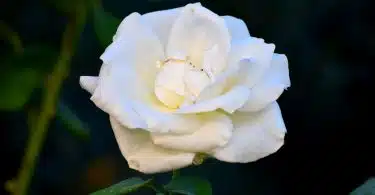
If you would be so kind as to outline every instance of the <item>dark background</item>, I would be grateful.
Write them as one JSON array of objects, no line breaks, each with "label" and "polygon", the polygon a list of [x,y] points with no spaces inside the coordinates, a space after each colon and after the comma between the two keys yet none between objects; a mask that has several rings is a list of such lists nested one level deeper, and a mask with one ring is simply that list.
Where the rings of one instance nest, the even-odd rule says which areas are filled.
[{"label": "dark background", "polygon": [[[288,57],[292,86],[280,97],[279,102],[288,131],[285,144],[279,152],[253,163],[243,164],[232,164],[210,160],[198,167],[190,167],[182,170],[183,175],[196,175],[209,179],[212,183],[215,195],[252,194],[256,195],[307,194],[321,195],[326,194],[347,194],[371,176],[375,176],[375,160],[370,158],[375,154],[374,137],[370,134],[374,129],[374,114],[370,110],[373,87],[370,82],[372,75],[370,68],[374,63],[375,51],[374,11],[370,4],[371,0],[229,0],[201,1],[203,5],[220,15],[231,15],[242,19],[246,22],[252,36],[264,38],[268,42],[276,43],[276,53],[285,53]],[[70,133],[57,121],[52,122],[45,144],[38,163],[31,189],[31,194],[86,194],[132,176],[151,177],[128,169],[126,162],[121,155],[109,124],[108,116],[97,108],[89,99],[89,94],[80,88],[78,82],[80,75],[97,75],[101,64],[99,57],[103,50],[96,39],[91,18],[88,19],[79,42],[77,51],[73,59],[71,71],[63,86],[61,100],[71,107],[79,118],[86,123],[90,133],[90,140],[78,139]],[[1,1],[0,12],[2,21],[19,33],[24,44],[43,42],[59,48],[62,33],[67,20],[64,14],[49,3],[33,0]],[[19,167],[28,134],[25,111],[9,112],[2,111],[0,120],[1,124],[1,150],[0,183],[15,177]],[[135,11],[141,13],[181,6],[194,1],[180,0],[143,0],[134,1],[106,0],[101,3],[106,10],[121,19]],[[170,174],[156,174],[157,181],[164,182],[169,181]],[[2,42],[1,57],[6,57],[10,48]],[[0,193],[6,193],[2,185]],[[146,190],[139,194],[151,194]],[[33,103],[32,99],[26,107]]]}]

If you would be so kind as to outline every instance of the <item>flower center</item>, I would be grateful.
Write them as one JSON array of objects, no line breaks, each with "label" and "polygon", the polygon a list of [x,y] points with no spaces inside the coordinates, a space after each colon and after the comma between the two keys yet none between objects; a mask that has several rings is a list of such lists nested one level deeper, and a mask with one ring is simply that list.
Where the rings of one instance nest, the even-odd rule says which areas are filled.
[{"label": "flower center", "polygon": [[187,56],[185,59],[173,58],[168,58],[165,60],[156,62],[156,66],[161,69],[157,75],[155,83],[155,94],[159,100],[165,105],[170,108],[177,108],[189,105],[194,104],[202,90],[212,82],[212,78],[208,72],[209,71],[204,70],[200,65],[196,65],[191,62]]}]

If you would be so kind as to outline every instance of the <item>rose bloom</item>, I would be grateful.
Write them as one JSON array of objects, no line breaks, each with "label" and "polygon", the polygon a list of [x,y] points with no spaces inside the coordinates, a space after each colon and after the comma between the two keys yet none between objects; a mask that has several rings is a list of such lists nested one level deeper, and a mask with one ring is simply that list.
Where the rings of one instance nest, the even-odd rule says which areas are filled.
[{"label": "rose bloom", "polygon": [[112,42],[101,57],[103,63],[98,77],[84,76],[80,77],[80,83],[83,88],[92,94],[91,99],[97,107],[109,114],[110,122],[120,149],[130,168],[146,173],[164,172],[192,165],[196,154],[204,154],[222,161],[237,163],[252,162],[276,152],[283,144],[286,131],[280,109],[276,101],[285,89],[290,86],[287,56],[274,53],[275,45],[266,43],[262,39],[251,37],[245,23],[241,20],[231,16],[219,16],[198,3],[178,8],[153,12],[142,15],[133,13],[126,17],[119,26]]}]

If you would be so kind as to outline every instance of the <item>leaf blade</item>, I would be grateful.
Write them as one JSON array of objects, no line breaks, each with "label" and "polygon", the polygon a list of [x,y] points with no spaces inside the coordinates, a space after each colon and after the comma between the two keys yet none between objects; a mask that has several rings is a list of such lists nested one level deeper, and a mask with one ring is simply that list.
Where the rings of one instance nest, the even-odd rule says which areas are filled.
[{"label": "leaf blade", "polygon": [[127,194],[131,192],[133,192],[140,188],[145,187],[152,181],[152,179],[144,180],[138,177],[134,177],[122,181],[107,188],[91,193],[91,195],[114,195]]},{"label": "leaf blade", "polygon": [[350,194],[351,195],[375,195],[375,177],[368,179],[367,181],[360,186],[353,190]]},{"label": "leaf blade", "polygon": [[45,45],[31,45],[24,48],[22,54],[16,53],[7,54],[7,57],[4,62],[3,71],[0,72],[0,109],[8,111],[15,111],[21,109],[31,96],[34,89],[40,87],[46,74],[49,73],[54,64],[58,54],[54,49]]},{"label": "leaf blade", "polygon": [[73,135],[77,137],[81,138],[85,140],[89,138],[90,136],[87,126],[75,113],[70,107],[62,102],[59,102],[58,109],[56,113],[56,116],[58,120],[62,122],[62,123],[69,132]]},{"label": "leaf blade", "polygon": [[212,195],[212,189],[210,184],[208,181],[198,177],[181,176],[177,176],[179,177],[174,178],[171,182],[164,186],[166,190],[174,193],[178,193],[186,195]]},{"label": "leaf blade", "polygon": [[96,35],[100,43],[103,47],[107,47],[112,41],[114,35],[117,30],[117,29],[121,22],[120,20],[104,10],[104,9],[100,7],[96,7],[94,11],[94,16],[93,14],[94,20],[94,27]]},{"label": "leaf blade", "polygon": [[3,76],[0,82],[0,86],[1,90],[0,94],[1,98],[0,105],[0,109],[7,111],[13,111],[20,110],[29,99],[33,91],[38,85],[40,81],[40,75],[37,71],[30,69],[19,69],[15,70],[7,71],[7,74]]}]

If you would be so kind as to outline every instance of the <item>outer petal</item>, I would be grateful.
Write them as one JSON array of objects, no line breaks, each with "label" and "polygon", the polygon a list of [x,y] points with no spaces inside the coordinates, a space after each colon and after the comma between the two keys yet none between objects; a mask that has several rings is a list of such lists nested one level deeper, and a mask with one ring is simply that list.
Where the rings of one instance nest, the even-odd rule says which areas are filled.
[{"label": "outer petal", "polygon": [[130,128],[147,128],[147,124],[141,117],[134,107],[134,99],[138,101],[149,101],[149,97],[153,94],[153,81],[156,74],[156,68],[154,63],[158,60],[164,57],[162,47],[156,36],[140,22],[140,14],[134,13],[126,17],[122,22],[118,28],[114,42],[109,46],[101,57],[104,62],[100,72],[98,85],[91,99],[97,106],[115,118],[124,125]]},{"label": "outer petal", "polygon": [[95,90],[98,84],[98,77],[90,76],[81,76],[79,81],[82,88],[89,92],[90,94],[94,93]]},{"label": "outer petal", "polygon": [[157,61],[165,58],[162,44],[160,42],[157,36],[153,33],[151,28],[142,23],[141,16],[137,13],[132,13],[124,19],[118,28],[114,42],[106,48],[105,52],[100,57],[104,63],[113,66],[127,66],[133,73],[137,74],[136,79],[148,85],[145,87],[153,88],[153,83],[155,79],[158,69],[156,66]]},{"label": "outer petal", "polygon": [[171,113],[173,112],[164,107],[164,105],[159,107],[155,102],[152,104],[147,105],[146,103],[134,102],[134,107],[139,115],[146,121],[147,127],[143,128],[151,132],[169,133],[176,134],[180,134],[191,133],[195,131],[202,125],[200,120],[198,116],[193,114],[186,114],[184,115]]},{"label": "outer petal", "polygon": [[232,113],[237,110],[237,109],[242,107],[247,100],[249,96],[249,90],[247,87],[241,86],[235,86],[229,91],[215,98],[199,102],[195,104],[180,108],[180,109],[176,110],[176,113],[196,113],[213,111],[220,108],[224,110],[229,113]]},{"label": "outer petal", "polygon": [[277,103],[275,102],[262,111],[255,113],[236,113],[231,117],[234,124],[234,129],[233,134],[228,144],[221,148],[216,149],[211,153],[214,157],[220,160],[230,162],[236,162],[245,163],[255,161],[276,152],[284,143],[284,136],[286,132],[286,128],[283,121],[280,109]]},{"label": "outer petal", "polygon": [[227,56],[230,49],[230,36],[224,20],[214,13],[198,4],[189,4],[184,7],[172,27],[167,47],[167,56],[170,57],[189,56],[189,60],[194,64],[198,66],[202,64],[205,51],[209,50],[217,46],[217,64],[212,64],[217,70],[225,66]]},{"label": "outer petal", "polygon": [[164,46],[166,46],[170,33],[172,26],[175,21],[181,10],[181,8],[174,8],[176,9],[171,9],[159,11],[152,12],[142,15],[142,20],[146,23],[151,26],[151,27],[156,34],[163,45]]},{"label": "outer petal", "polygon": [[226,25],[229,30],[231,37],[232,40],[238,40],[245,39],[250,37],[250,34],[248,29],[244,21],[235,17],[231,16],[222,16],[222,17],[225,21]]},{"label": "outer petal", "polygon": [[246,86],[252,88],[259,80],[263,76],[265,72],[270,66],[273,53],[275,48],[275,44],[266,44],[263,39],[260,39],[252,37],[245,40],[236,41],[232,44],[232,48],[229,57],[229,66],[239,66],[236,64],[240,64],[240,75],[238,76],[239,80],[238,83]]},{"label": "outer petal", "polygon": [[165,148],[169,148],[174,149],[192,152],[206,152],[220,146],[224,146],[230,138],[232,133],[233,127],[232,123],[229,117],[223,114],[216,112],[212,113],[208,113],[201,116],[201,120],[203,121],[203,125],[199,129],[193,133],[189,134],[176,135],[155,133],[152,134],[152,139],[155,144]]},{"label": "outer petal", "polygon": [[[131,78],[131,71],[127,71],[128,66],[114,66],[103,64],[99,76],[99,80],[98,85],[93,94],[91,100],[101,109],[118,120],[121,124],[126,126],[130,128],[147,128],[147,126],[140,116],[133,107],[128,92],[129,90],[121,83],[128,83],[126,79]],[[145,88],[142,86],[138,86],[134,88],[139,91],[133,93],[133,95],[142,93],[141,89]]]},{"label": "outer petal", "polygon": [[135,129],[131,130],[124,127],[118,122],[113,118],[111,116],[110,120],[114,133],[120,149],[123,155],[127,160],[130,168],[140,171],[144,173],[153,173],[169,171],[187,166],[191,164],[195,155],[194,153],[183,152],[167,149],[162,148],[157,146],[152,143],[149,133],[145,131],[139,129]]},{"label": "outer petal", "polygon": [[251,112],[258,111],[262,109],[272,102],[278,99],[279,97],[286,88],[290,86],[290,82],[287,56],[279,54],[275,54],[272,59],[271,66],[267,71],[258,83],[254,86],[250,92],[249,99],[243,107],[238,110],[240,111]]}]

